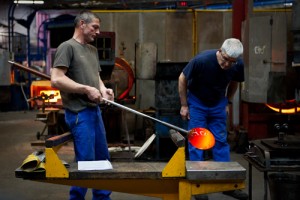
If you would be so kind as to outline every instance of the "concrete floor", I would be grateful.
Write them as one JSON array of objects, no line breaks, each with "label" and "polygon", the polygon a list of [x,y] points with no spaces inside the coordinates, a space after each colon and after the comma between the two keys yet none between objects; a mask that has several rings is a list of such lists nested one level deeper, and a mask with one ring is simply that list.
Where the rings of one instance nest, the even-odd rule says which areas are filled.
[{"label": "concrete floor", "polygon": [[[44,127],[44,123],[35,120],[35,116],[38,111],[22,111],[18,112],[0,112],[0,146],[1,150],[0,153],[1,167],[0,174],[1,178],[0,185],[0,200],[14,200],[18,199],[27,200],[34,200],[32,199],[45,200],[51,199],[60,200],[64,200],[68,199],[69,186],[66,186],[43,183],[20,179],[15,177],[14,170],[20,166],[22,161],[31,153],[40,147],[33,147],[31,144],[32,141],[36,141],[36,135],[37,131],[41,131]],[[262,200],[264,195],[263,178],[263,173],[260,172],[253,168],[253,200]],[[137,195],[113,192],[111,196],[112,200],[156,200],[159,198],[154,198]],[[243,159],[243,155],[232,152],[231,159],[234,161],[238,161],[243,167],[248,168],[248,163]],[[213,194],[209,194],[209,200],[232,200],[233,198],[224,195],[220,193]],[[73,154],[72,146],[66,146],[64,152],[70,158]],[[86,199],[91,199],[91,193],[89,189]],[[248,177],[246,183],[247,187],[243,191],[248,192]]]}]

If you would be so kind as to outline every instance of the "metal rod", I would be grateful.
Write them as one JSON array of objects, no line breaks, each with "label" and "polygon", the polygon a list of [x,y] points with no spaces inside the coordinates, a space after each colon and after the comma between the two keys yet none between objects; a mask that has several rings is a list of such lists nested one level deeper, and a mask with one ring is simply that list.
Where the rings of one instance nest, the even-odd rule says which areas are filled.
[{"label": "metal rod", "polygon": [[[101,98],[105,101],[109,103],[125,110],[129,111],[133,113],[149,119],[153,120],[162,124],[166,126],[176,130],[183,133],[188,134],[188,131],[186,130],[171,124],[157,119],[143,113],[137,111],[128,107],[122,105],[110,100],[103,98]],[[10,63],[18,67],[18,68],[26,71],[36,75],[42,78],[49,80],[52,79],[48,75],[24,66],[20,64],[13,61],[7,61]]]},{"label": "metal rod", "polygon": [[102,99],[108,103],[109,103],[125,110],[129,111],[133,113],[149,119],[153,120],[162,124],[166,126],[176,130],[183,133],[188,134],[188,131],[186,130],[171,124],[157,119],[143,113],[137,111],[128,107],[122,105],[110,100],[103,98]]},{"label": "metal rod", "polygon": [[[143,113],[137,111],[128,107],[122,105],[110,100],[103,98],[101,98],[105,101],[109,103],[125,110],[129,111],[133,113],[149,119],[153,120],[162,124],[166,126],[176,130],[183,133],[188,134],[188,131],[186,130],[171,124],[157,119]],[[10,63],[18,67],[18,68],[26,71],[36,75],[42,78],[49,80],[51,79],[49,75],[42,73],[38,71],[22,65],[13,61],[7,61]]]},{"label": "metal rod", "polygon": [[43,78],[47,80],[50,80],[51,78],[50,76],[46,74],[33,69],[22,65],[13,61],[7,61],[11,64],[12,64],[20,69],[38,76],[41,78]]}]

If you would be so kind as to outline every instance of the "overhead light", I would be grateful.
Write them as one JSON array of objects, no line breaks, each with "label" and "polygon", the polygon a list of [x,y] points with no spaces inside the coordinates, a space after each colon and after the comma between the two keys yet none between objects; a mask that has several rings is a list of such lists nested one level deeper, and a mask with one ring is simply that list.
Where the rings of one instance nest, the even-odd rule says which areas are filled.
[{"label": "overhead light", "polygon": [[14,3],[17,4],[44,4],[44,1],[42,0],[27,0],[29,1],[23,0],[14,0]]}]

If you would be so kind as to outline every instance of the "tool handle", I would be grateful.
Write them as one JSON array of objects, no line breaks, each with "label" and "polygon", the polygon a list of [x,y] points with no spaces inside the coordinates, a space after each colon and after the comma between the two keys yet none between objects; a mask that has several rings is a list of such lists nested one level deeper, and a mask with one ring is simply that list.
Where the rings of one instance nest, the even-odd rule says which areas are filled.
[{"label": "tool handle", "polygon": [[183,133],[188,134],[188,131],[179,127],[176,126],[163,121],[157,119],[143,113],[137,111],[128,107],[124,106],[113,101],[109,100],[105,98],[101,98],[106,102],[109,103],[125,110],[129,111],[133,113],[141,116],[152,120],[160,123],[166,126],[176,130]]}]

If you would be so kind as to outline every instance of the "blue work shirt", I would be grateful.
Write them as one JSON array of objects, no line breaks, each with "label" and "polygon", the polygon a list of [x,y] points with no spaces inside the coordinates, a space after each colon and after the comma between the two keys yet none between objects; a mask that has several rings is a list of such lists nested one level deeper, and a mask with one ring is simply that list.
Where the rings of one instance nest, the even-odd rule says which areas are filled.
[{"label": "blue work shirt", "polygon": [[217,60],[216,52],[219,50],[215,49],[213,50],[207,50],[199,54],[192,59],[186,66],[183,70],[183,74],[184,74],[187,80],[187,85],[189,93],[190,92],[202,101],[205,105],[209,106],[213,106],[217,104],[221,99],[225,97],[226,90],[228,85],[231,81],[244,82],[244,65],[242,59],[238,59],[236,64],[232,64],[231,68],[225,70],[221,68]]}]

